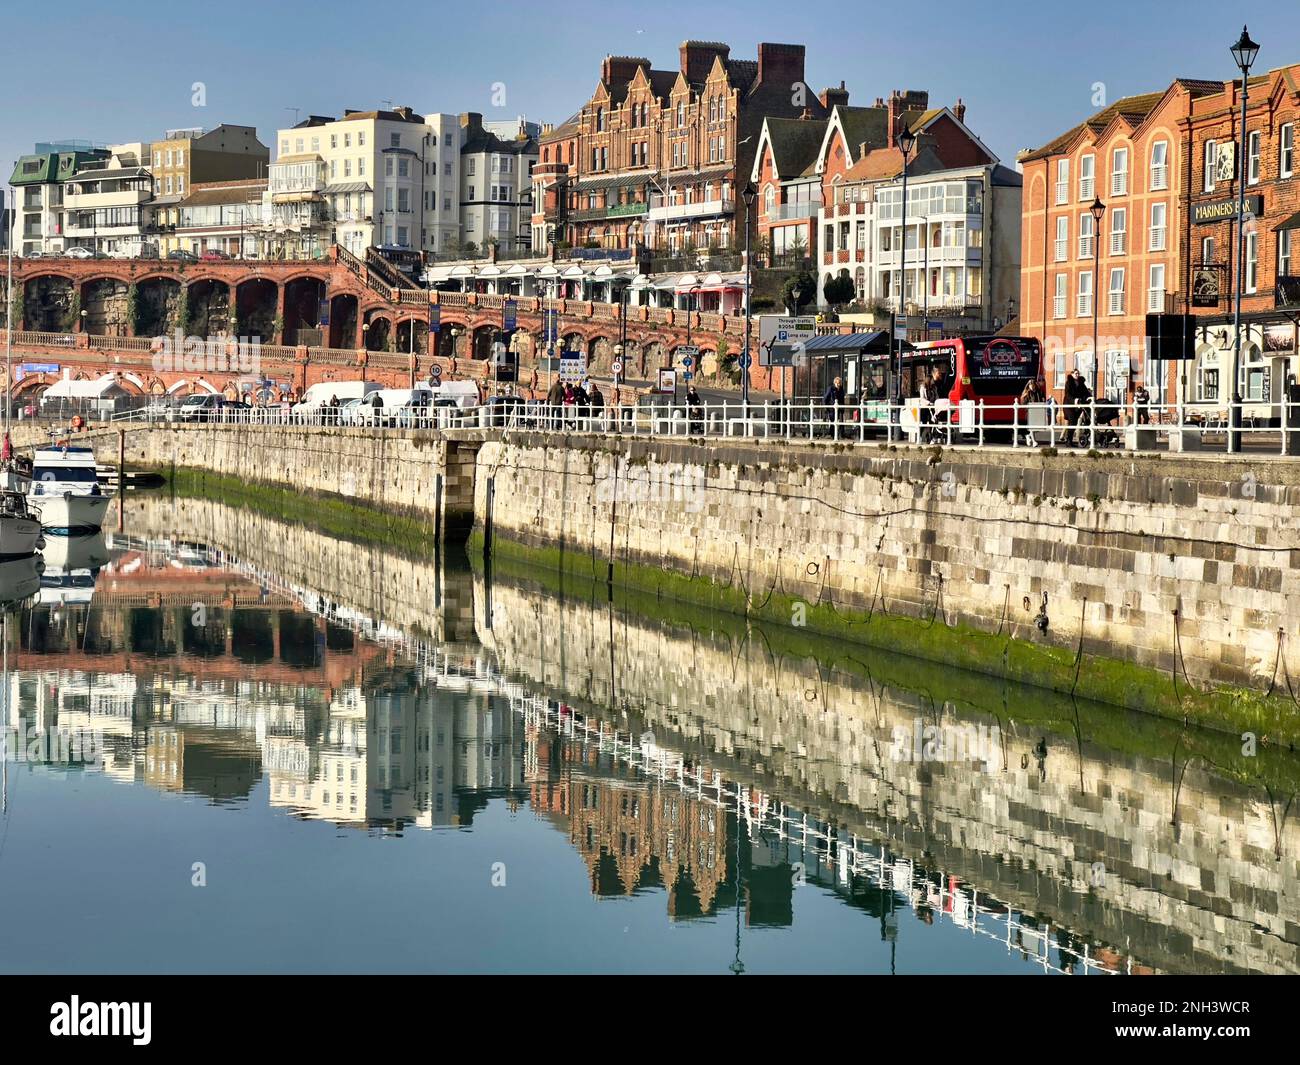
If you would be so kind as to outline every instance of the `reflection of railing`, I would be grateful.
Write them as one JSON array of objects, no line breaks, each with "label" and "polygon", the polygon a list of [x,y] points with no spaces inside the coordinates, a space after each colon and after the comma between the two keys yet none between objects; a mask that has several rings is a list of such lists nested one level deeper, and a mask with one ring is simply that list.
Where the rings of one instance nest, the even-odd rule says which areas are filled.
[{"label": "reflection of railing", "polygon": [[933,900],[931,911],[943,915],[956,926],[1005,944],[1007,949],[1032,955],[1034,963],[1060,975],[1070,971],[1052,962],[1053,949],[1058,959],[1069,957],[1086,971],[1117,976],[1121,971],[1091,956],[1092,946],[1085,942],[1079,950],[1075,936],[1063,937],[996,899],[969,886],[956,886],[939,870],[928,871],[908,858],[891,855],[887,846],[867,840],[751,786],[726,780],[720,772],[669,749],[647,743],[631,731],[624,737],[617,728],[557,703],[500,678],[476,663],[474,681],[507,690],[513,709],[531,729],[545,729],[589,747],[628,766],[663,787],[676,788],[695,801],[735,817],[738,832],[744,830],[751,841],[767,835],[797,849],[805,874],[846,885],[853,882],[903,897],[908,904]]}]

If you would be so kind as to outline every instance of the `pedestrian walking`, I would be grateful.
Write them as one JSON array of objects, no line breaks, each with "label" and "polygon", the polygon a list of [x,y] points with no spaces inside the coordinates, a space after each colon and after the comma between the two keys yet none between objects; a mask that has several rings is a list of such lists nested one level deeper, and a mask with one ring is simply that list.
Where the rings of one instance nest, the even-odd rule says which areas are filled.
[{"label": "pedestrian walking", "polygon": [[836,376],[826,390],[823,396],[824,411],[823,416],[825,420],[837,427],[839,421],[840,409],[845,400],[846,393],[842,378]]},{"label": "pedestrian walking", "polygon": [[1076,430],[1085,407],[1091,397],[1091,392],[1077,365],[1066,378],[1065,389],[1066,410],[1065,415],[1069,427],[1064,438],[1065,446],[1074,446]]},{"label": "pedestrian walking", "polygon": [[687,387],[686,399],[688,418],[689,433],[703,433],[704,426],[702,406],[702,399],[693,383]]},{"label": "pedestrian walking", "polygon": [[1136,413],[1136,420],[1138,424],[1150,424],[1150,395],[1143,381],[1138,380],[1133,396]]}]

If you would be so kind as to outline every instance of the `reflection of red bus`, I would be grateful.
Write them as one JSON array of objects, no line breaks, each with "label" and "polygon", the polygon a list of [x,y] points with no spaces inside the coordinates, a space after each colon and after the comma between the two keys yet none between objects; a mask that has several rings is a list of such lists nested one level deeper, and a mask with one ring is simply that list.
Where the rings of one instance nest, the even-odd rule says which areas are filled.
[{"label": "reflection of red bus", "polygon": [[902,394],[906,397],[918,396],[925,380],[936,366],[943,372],[942,394],[955,406],[962,401],[984,402],[986,423],[1010,423],[1011,406],[1022,392],[1027,382],[1038,378],[1041,366],[1041,344],[1036,338],[997,336],[968,336],[961,338],[916,343],[901,354]]}]

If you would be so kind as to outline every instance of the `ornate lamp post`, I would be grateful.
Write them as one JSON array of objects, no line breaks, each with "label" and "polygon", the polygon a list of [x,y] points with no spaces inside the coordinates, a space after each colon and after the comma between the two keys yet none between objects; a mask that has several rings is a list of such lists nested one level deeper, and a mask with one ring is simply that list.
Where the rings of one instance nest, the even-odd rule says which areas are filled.
[{"label": "ornate lamp post", "polygon": [[742,192],[742,198],[745,204],[745,264],[746,272],[745,295],[745,333],[741,380],[742,390],[742,406],[748,412],[751,357],[752,279],[751,244],[751,221],[753,203],[756,197],[756,190],[752,182],[748,182]]},{"label": "ornate lamp post", "polygon": [[[896,137],[896,144],[903,156],[902,169],[901,236],[899,282],[899,297],[895,323],[894,336],[896,350],[895,361],[894,404],[901,403],[902,395],[901,364],[902,340],[897,324],[898,312],[906,312],[906,279],[907,259],[906,255],[907,213],[907,196],[908,158],[916,142],[916,136],[908,127],[904,119],[904,126]],[[891,417],[891,421],[897,420],[898,415],[896,410]]]},{"label": "ornate lamp post", "polygon": [[1094,222],[1094,274],[1092,300],[1093,308],[1093,338],[1092,355],[1094,363],[1094,397],[1099,394],[1098,389],[1101,380],[1100,359],[1098,349],[1099,300],[1101,291],[1099,263],[1102,221],[1107,206],[1097,196],[1089,209]]},{"label": "ornate lamp post", "polygon": [[1237,261],[1234,318],[1234,339],[1232,365],[1232,404],[1229,416],[1230,427],[1227,438],[1227,450],[1231,453],[1240,452],[1242,419],[1240,375],[1242,339],[1241,328],[1241,310],[1245,276],[1245,201],[1247,134],[1246,130],[1249,71],[1258,54],[1259,45],[1250,38],[1247,29],[1244,25],[1242,34],[1230,50],[1234,60],[1242,74],[1241,91],[1240,136],[1237,173],[1238,191],[1237,236]]}]

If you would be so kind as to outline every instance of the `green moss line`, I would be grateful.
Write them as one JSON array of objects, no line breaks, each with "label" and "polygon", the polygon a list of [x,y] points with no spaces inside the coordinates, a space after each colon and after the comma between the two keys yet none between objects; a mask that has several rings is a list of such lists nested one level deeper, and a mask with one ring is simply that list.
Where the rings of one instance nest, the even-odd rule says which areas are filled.
[{"label": "green moss line", "polygon": [[272,518],[301,524],[334,538],[356,543],[371,543],[392,548],[412,557],[429,558],[436,546],[436,530],[430,521],[377,510],[340,496],[283,489],[197,469],[180,468],[167,472],[169,486],[177,495],[210,500],[253,510]]},{"label": "green moss line", "polygon": [[[789,595],[775,594],[752,604],[741,587],[637,563],[618,561],[613,566],[613,585],[620,590],[647,592],[655,602],[666,598],[771,624],[772,634],[812,633],[871,647],[1068,696],[1073,688],[1078,699],[1142,712],[1173,721],[1221,730],[1237,737],[1247,731],[1269,744],[1292,746],[1300,739],[1300,711],[1288,697],[1228,686],[1199,692],[1180,682],[1177,693],[1170,675],[1148,667],[1085,653],[1075,686],[1076,657],[1073,651],[979,631],[964,625],[951,625],[898,615],[813,604]],[[604,585],[611,571],[607,557],[524,543],[496,533],[492,553],[494,567],[510,559]],[[470,541],[471,555],[482,556],[482,533],[476,530]],[[797,605],[806,612],[804,627],[790,626]]]},{"label": "green moss line", "polygon": [[[1288,796],[1300,789],[1300,759],[1274,742],[1261,744],[1253,756],[1243,756],[1241,737],[1224,731],[1186,726],[1181,716],[1172,718],[1092,701],[974,671],[944,667],[939,673],[924,659],[788,625],[767,623],[629,586],[612,587],[613,608],[671,628],[688,640],[693,632],[727,636],[737,647],[748,638],[776,659],[817,662],[817,667],[854,678],[862,686],[873,684],[952,704],[961,715],[979,714],[1037,731],[1086,742],[1131,758],[1141,757],[1167,763],[1194,764],[1245,787]],[[498,540],[492,561],[492,579],[514,581],[544,593],[601,606],[610,601],[611,589],[605,580],[536,564],[530,549]],[[481,573],[483,536],[476,532],[470,544],[470,562]]]}]

